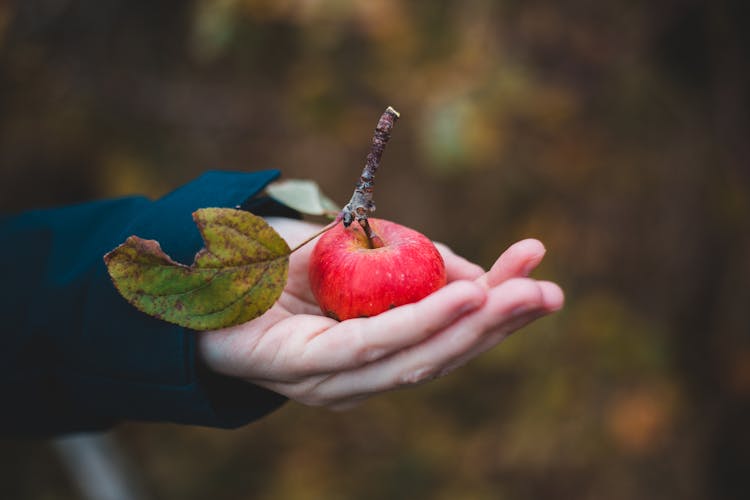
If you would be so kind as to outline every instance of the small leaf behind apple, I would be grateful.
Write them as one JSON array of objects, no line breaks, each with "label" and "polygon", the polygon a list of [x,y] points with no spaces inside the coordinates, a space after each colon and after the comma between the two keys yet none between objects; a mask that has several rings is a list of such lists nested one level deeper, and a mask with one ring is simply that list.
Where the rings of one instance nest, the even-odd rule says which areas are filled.
[{"label": "small leaf behind apple", "polygon": [[248,321],[262,314],[277,301],[286,283],[290,250],[287,244],[263,219],[248,212],[223,208],[204,208],[193,213],[193,218],[204,240],[205,248],[198,252],[191,266],[175,262],[161,248],[157,241],[132,236],[104,257],[110,275],[118,291],[139,310],[166,321],[197,330],[208,330],[230,326]]},{"label": "small leaf behind apple", "polygon": [[323,194],[317,183],[310,180],[290,179],[271,183],[266,189],[269,195],[276,200],[296,210],[301,213],[309,215],[335,215],[341,210],[333,201]]}]

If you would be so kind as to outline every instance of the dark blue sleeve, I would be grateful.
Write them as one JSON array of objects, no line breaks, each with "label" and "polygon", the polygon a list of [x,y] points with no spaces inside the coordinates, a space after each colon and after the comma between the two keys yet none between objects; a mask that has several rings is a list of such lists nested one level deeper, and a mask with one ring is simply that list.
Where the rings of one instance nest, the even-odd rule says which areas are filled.
[{"label": "dark blue sleeve", "polygon": [[40,210],[0,219],[0,264],[3,269],[0,311],[0,433],[45,435],[106,428],[123,419],[173,422],[230,428],[245,424],[276,408],[285,401],[281,396],[247,383],[206,371],[196,362],[196,332],[151,318],[129,305],[114,289],[101,257],[131,235],[159,240],[165,252],[178,261],[190,264],[203,243],[190,215],[201,207],[255,206],[260,216],[264,206],[251,198],[280,174],[276,170],[253,173],[211,172],[156,201],[138,197],[102,201],[50,210]]}]

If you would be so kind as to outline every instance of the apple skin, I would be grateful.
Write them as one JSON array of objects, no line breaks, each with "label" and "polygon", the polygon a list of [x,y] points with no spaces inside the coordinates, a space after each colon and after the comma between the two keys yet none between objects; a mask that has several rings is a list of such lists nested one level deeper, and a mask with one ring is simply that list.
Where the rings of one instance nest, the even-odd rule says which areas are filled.
[{"label": "apple skin", "polygon": [[417,231],[386,220],[369,218],[369,224],[382,241],[383,246],[378,248],[368,248],[367,238],[359,224],[354,223],[347,228],[341,223],[323,234],[313,250],[309,265],[309,278],[312,291],[324,314],[340,321],[352,318],[373,316],[398,306],[418,301],[446,285],[446,273],[444,261],[432,241]]}]

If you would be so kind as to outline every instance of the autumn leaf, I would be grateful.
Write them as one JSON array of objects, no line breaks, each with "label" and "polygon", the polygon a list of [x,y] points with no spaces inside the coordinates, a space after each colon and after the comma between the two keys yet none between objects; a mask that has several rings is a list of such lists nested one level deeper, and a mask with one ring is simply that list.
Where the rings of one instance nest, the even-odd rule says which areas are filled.
[{"label": "autumn leaf", "polygon": [[245,211],[222,208],[203,208],[192,214],[206,246],[196,254],[193,265],[189,266],[173,261],[161,248],[157,241],[131,236],[122,244],[104,257],[110,276],[121,295],[138,309],[157,318],[196,330],[211,330],[243,323],[261,315],[271,307],[279,297],[286,283],[290,250],[285,241],[261,218]]}]

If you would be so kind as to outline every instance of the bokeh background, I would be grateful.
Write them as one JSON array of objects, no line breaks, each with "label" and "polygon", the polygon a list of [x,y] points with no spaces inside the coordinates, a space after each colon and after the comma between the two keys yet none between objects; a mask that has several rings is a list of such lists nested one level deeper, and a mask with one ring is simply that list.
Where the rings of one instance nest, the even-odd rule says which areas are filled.
[{"label": "bokeh background", "polygon": [[[380,170],[377,189],[378,215],[417,228],[487,267],[509,243],[533,235],[547,244],[548,256],[536,275],[560,282],[568,295],[564,311],[541,321],[442,380],[375,399],[348,413],[332,413],[291,403],[261,421],[235,431],[128,422],[113,433],[153,498],[205,499],[539,499],[747,499],[750,470],[750,227],[749,4],[740,0],[591,1],[487,0],[394,1],[292,0],[0,0],[0,210],[7,212],[135,193],[158,197],[209,169],[281,169],[288,178],[314,178],[335,201],[345,202],[361,169],[375,123],[387,104],[402,112]],[[79,494],[48,440],[0,440],[0,497],[75,499]]]}]

